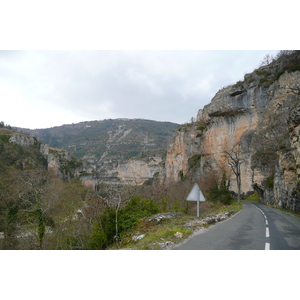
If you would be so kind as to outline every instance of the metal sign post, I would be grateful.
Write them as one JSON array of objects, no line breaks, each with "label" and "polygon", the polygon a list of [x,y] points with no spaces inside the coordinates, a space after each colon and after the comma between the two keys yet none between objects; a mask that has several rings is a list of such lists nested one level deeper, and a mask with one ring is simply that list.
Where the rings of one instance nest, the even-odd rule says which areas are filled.
[{"label": "metal sign post", "polygon": [[188,201],[197,201],[197,217],[200,217],[200,202],[202,202],[206,201],[206,200],[201,191],[197,183],[195,183],[192,189],[186,199]]}]

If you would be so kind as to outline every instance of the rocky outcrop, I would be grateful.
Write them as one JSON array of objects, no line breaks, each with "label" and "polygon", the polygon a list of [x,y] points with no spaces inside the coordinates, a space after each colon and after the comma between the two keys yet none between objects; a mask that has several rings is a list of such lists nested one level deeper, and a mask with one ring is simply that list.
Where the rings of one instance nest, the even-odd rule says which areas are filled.
[{"label": "rocky outcrop", "polygon": [[28,135],[21,134],[15,133],[14,135],[13,133],[9,139],[9,142],[13,144],[16,144],[20,146],[27,147],[34,145],[36,145],[38,143],[36,139],[36,138],[33,137]]},{"label": "rocky outcrop", "polygon": [[122,183],[133,183],[138,185],[145,184],[148,180],[152,181],[156,174],[160,173],[163,168],[162,161],[162,157],[158,156],[151,156],[146,159],[132,159],[120,163],[116,162],[107,163],[106,167],[102,169],[102,173],[101,171],[99,177],[103,179],[100,181],[111,181],[114,177],[116,181]]},{"label": "rocky outcrop", "polygon": [[161,213],[154,215],[150,217],[145,218],[144,221],[145,222],[147,223],[148,222],[156,224],[159,223],[165,219],[170,219],[178,216],[182,216],[182,213],[180,212],[167,212],[165,213]]},{"label": "rocky outcrop", "polygon": [[87,164],[80,160],[70,155],[67,151],[60,149],[52,148],[45,144],[41,144],[40,151],[47,160],[48,171],[51,176],[58,177],[62,179],[70,180],[72,178],[79,178],[84,175],[92,173],[92,169]]},{"label": "rocky outcrop", "polygon": [[[300,72],[292,65],[288,65],[289,69],[282,69],[286,62],[281,64],[275,62],[270,65],[259,69],[250,74],[246,74],[243,81],[219,90],[210,103],[198,112],[197,123],[181,125],[167,151],[165,177],[166,181],[177,181],[187,177],[196,180],[209,177],[212,171],[219,171],[219,177],[225,173],[230,182],[230,188],[233,192],[237,192],[235,177],[229,166],[225,152],[231,152],[235,145],[240,147],[239,157],[242,161],[241,168],[242,190],[243,195],[257,191],[260,195],[261,201],[279,207],[288,208],[296,211],[300,210],[299,186],[298,182],[300,175],[300,108],[299,104],[300,90]],[[294,60],[299,63],[300,57]]]}]

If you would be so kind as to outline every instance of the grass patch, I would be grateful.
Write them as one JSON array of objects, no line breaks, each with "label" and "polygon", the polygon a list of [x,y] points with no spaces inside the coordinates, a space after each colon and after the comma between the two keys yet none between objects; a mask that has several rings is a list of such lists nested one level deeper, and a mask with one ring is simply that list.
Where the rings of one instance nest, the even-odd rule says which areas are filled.
[{"label": "grass patch", "polygon": [[[124,240],[122,244],[122,248],[128,248],[138,250],[151,250],[160,249],[159,243],[168,242],[178,242],[186,238],[193,233],[193,230],[185,228],[179,225],[176,225],[181,217],[162,221],[161,220],[162,224],[158,224],[151,227],[145,231],[144,226],[137,228],[137,230],[126,239],[128,240]],[[132,237],[135,235],[140,235],[145,234],[144,238],[135,242],[132,241]],[[177,237],[174,235],[178,232],[182,233],[182,237]]]},{"label": "grass patch", "polygon": [[6,134],[1,134],[0,136],[0,140],[4,143],[9,143],[9,140],[11,136]]},{"label": "grass patch", "polygon": [[256,193],[255,193],[251,195],[245,199],[244,200],[244,201],[248,201],[255,202],[259,203],[259,195]]},{"label": "grass patch", "polygon": [[278,208],[271,206],[269,207],[275,208],[283,212],[288,213],[298,218],[300,218],[300,214],[296,213],[295,214],[292,210],[286,209]]}]

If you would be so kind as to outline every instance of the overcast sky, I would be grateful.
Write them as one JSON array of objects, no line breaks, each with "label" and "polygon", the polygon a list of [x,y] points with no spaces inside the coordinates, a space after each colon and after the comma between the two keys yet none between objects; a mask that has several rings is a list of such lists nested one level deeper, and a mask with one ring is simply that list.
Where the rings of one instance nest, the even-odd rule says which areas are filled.
[{"label": "overcast sky", "polygon": [[248,51],[240,51],[220,50],[210,51],[199,50],[189,51],[185,50],[137,51],[112,51],[106,50],[84,51],[0,51],[0,97],[3,104],[1,111],[1,120],[12,126],[31,128],[44,128],[83,121],[119,118],[139,118],[180,123],[188,122],[191,118],[196,116],[199,109],[210,102],[212,98],[219,89],[243,79],[245,73],[251,72],[258,67],[264,56],[268,53],[275,54],[278,50]]}]

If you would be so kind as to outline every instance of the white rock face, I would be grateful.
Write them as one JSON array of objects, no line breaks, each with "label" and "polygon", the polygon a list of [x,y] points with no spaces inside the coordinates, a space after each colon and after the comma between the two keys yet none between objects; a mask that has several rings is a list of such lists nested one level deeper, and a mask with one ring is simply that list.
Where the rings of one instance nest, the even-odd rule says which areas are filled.
[{"label": "white rock face", "polygon": [[108,179],[114,177],[122,183],[132,183],[140,185],[146,182],[147,180],[152,179],[155,174],[161,172],[163,169],[162,162],[162,158],[158,156],[147,158],[147,160],[137,159],[132,159],[128,161],[114,165],[110,168],[106,168],[104,171],[103,177]]},{"label": "white rock face", "polygon": [[19,134],[14,134],[10,137],[9,141],[10,143],[15,144],[26,147],[33,145],[37,143],[37,140],[33,137],[25,135]]}]

